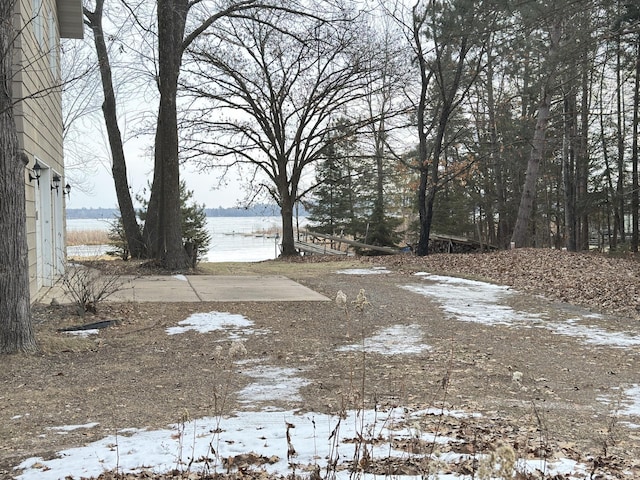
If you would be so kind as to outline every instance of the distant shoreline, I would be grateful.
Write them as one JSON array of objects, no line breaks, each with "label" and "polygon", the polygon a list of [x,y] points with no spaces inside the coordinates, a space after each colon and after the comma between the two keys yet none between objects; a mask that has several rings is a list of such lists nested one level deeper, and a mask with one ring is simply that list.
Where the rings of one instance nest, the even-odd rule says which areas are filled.
[{"label": "distant shoreline", "polygon": [[[261,204],[246,208],[205,208],[206,217],[246,217],[269,216],[280,216],[279,206],[272,204]],[[115,218],[119,215],[119,210],[115,208],[67,208],[66,213],[66,219],[98,219],[111,220]],[[307,212],[304,208],[300,208],[299,216],[306,216]]]}]

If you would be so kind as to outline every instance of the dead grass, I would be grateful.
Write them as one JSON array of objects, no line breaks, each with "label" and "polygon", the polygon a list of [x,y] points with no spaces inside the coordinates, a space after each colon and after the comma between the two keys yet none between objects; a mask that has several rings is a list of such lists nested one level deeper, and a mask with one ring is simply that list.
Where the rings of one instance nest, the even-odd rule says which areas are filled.
[{"label": "dead grass", "polygon": [[200,263],[197,268],[197,273],[205,275],[284,275],[293,278],[313,277],[319,274],[326,274],[341,269],[362,267],[362,263],[357,259],[345,260],[338,257],[317,257],[317,261],[273,260],[253,263],[241,262]]},{"label": "dead grass", "polygon": [[71,246],[86,245],[104,245],[109,243],[108,232],[104,230],[96,229],[92,230],[71,230],[67,231],[67,245]]},{"label": "dead grass", "polygon": [[[64,305],[52,306],[45,307],[41,305],[33,308],[34,321],[37,325],[36,332],[38,347],[41,354],[46,355],[56,355],[68,353],[79,353],[88,352],[97,348],[99,342],[96,341],[96,337],[85,337],[60,331],[61,329],[76,326],[84,321],[79,315],[77,308],[72,305]],[[57,320],[52,321],[53,317]]]},{"label": "dead grass", "polygon": [[53,355],[65,353],[75,353],[88,352],[97,348],[96,340],[66,333],[60,332],[42,332],[37,335],[38,346],[41,353],[47,355]]}]

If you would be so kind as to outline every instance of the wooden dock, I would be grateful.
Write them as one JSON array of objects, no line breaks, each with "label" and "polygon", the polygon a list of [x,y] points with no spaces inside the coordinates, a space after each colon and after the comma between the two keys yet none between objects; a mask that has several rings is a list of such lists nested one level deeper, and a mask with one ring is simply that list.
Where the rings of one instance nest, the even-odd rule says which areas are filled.
[{"label": "wooden dock", "polygon": [[[344,244],[350,247],[372,250],[388,254],[397,254],[402,252],[398,248],[371,245],[341,237],[314,232],[306,231],[300,231],[301,234],[305,241],[295,242],[309,248],[309,253],[321,253],[341,255],[347,255],[345,251],[339,248]],[[338,245],[337,249],[331,247],[333,245]]]},{"label": "wooden dock", "polygon": [[[299,232],[302,239],[295,242],[295,248],[302,252],[311,254],[348,256],[347,248],[353,248],[391,254],[407,253],[408,250],[391,247],[372,245],[338,236],[304,230]],[[430,253],[461,253],[494,250],[498,247],[463,237],[433,233],[430,236]]]},{"label": "wooden dock", "polygon": [[335,249],[331,248],[325,244],[318,244],[301,241],[294,241],[294,245],[296,249],[303,252],[312,254],[329,255],[336,255],[347,256],[348,252]]},{"label": "wooden dock", "polygon": [[498,250],[495,246],[472,239],[469,238],[435,233],[431,233],[429,238],[430,246],[430,251],[433,253],[462,253]]}]

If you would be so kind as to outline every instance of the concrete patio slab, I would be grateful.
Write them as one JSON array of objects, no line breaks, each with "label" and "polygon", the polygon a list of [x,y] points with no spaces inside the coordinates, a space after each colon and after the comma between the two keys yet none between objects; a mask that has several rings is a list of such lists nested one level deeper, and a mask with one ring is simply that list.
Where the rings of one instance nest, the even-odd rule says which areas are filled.
[{"label": "concrete patio slab", "polygon": [[328,301],[328,298],[283,276],[191,276],[187,279],[202,301]]},{"label": "concrete patio slab", "polygon": [[[122,288],[104,300],[108,302],[257,302],[282,301],[330,301],[330,299],[284,276],[227,276],[195,275],[191,276],[177,275],[168,276],[121,277]],[[60,285],[56,285],[47,291],[37,302],[42,303],[49,303],[54,299],[59,303],[72,303],[72,299],[66,295]]]},{"label": "concrete patio slab", "polygon": [[114,302],[128,301],[147,302],[197,302],[201,300],[198,295],[193,289],[186,278],[166,276],[144,276],[146,277],[128,278],[122,289],[111,296],[108,300]]}]

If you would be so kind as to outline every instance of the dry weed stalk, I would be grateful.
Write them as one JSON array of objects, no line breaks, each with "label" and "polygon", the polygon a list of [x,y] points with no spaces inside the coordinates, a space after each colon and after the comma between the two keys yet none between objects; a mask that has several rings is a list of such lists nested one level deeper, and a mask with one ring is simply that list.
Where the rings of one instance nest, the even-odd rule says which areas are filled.
[{"label": "dry weed stalk", "polygon": [[551,450],[549,437],[549,433],[546,422],[541,411],[537,407],[534,401],[533,406],[533,411],[535,416],[538,429],[539,433],[539,451],[542,455],[543,463],[543,469],[542,467],[543,476],[546,474],[548,466],[548,454]]},{"label": "dry weed stalk", "polygon": [[589,479],[595,479],[600,478],[599,471],[612,462],[612,458],[611,449],[618,443],[619,431],[619,417],[621,405],[621,400],[618,396],[614,404],[609,406],[612,411],[608,418],[607,424],[605,429],[599,433],[598,439],[601,449],[601,453],[590,457],[591,469]]},{"label": "dry weed stalk", "polygon": [[337,293],[335,301],[338,307],[343,309],[345,315],[347,330],[346,337],[350,339],[350,314],[347,305],[347,297],[345,293],[340,289]]},{"label": "dry weed stalk", "polygon": [[[181,414],[174,437],[178,442],[178,449],[176,455],[176,466],[173,473],[176,478],[209,478],[220,475],[217,471],[218,465],[226,469],[226,475],[231,475],[233,470],[236,466],[233,457],[223,458],[219,456],[220,435],[223,431],[221,427],[222,418],[229,393],[234,360],[247,354],[247,350],[242,341],[233,341],[227,350],[220,345],[215,348],[211,358],[216,366],[213,370],[213,381],[214,389],[212,393],[214,415],[216,422],[209,445],[208,455],[199,458],[195,457],[197,437],[196,421],[191,419],[189,412],[185,409]],[[186,425],[193,422],[193,437],[191,441],[191,454],[187,463],[183,459],[184,447],[186,439]],[[195,473],[190,470],[196,461],[203,464],[201,471]],[[222,372],[222,378],[216,377],[218,372]]]},{"label": "dry weed stalk", "polygon": [[[365,400],[366,378],[366,356],[364,322],[361,322],[361,336],[362,346],[361,351],[362,371],[359,388],[355,387],[355,361],[349,362],[350,367],[348,392],[341,397],[341,407],[337,425],[333,430],[329,438],[331,442],[331,453],[327,462],[326,479],[335,479],[338,466],[339,455],[338,450],[340,442],[339,435],[341,421],[347,417],[347,411],[350,406],[355,407],[356,415],[360,422],[354,443],[354,452],[351,463],[350,478],[360,474],[371,462],[372,453],[367,447],[369,435],[365,431],[365,421],[364,417],[366,398]],[[347,295],[341,289],[337,294],[335,300],[337,306],[344,312],[346,323],[346,337],[351,338],[351,317]],[[356,299],[351,302],[355,307],[356,311],[362,313],[365,307],[370,304],[367,299],[365,289],[360,289]]]},{"label": "dry weed stalk", "polygon": [[231,343],[227,351],[219,344],[215,349],[211,359],[214,361],[214,368],[212,373],[214,389],[212,393],[213,401],[213,416],[216,420],[216,425],[212,432],[212,436],[209,445],[209,454],[204,461],[204,466],[203,471],[208,474],[212,473],[217,475],[217,466],[226,466],[228,475],[234,463],[232,459],[221,458],[218,452],[221,441],[220,435],[223,431],[221,427],[222,419],[230,393],[231,387],[231,381],[234,370],[233,366],[236,359],[243,357],[248,353],[243,342],[238,340]]},{"label": "dry weed stalk", "polygon": [[514,478],[516,461],[516,455],[514,450],[509,444],[500,442],[497,447],[482,458],[479,463],[477,474],[479,480],[489,480],[498,478],[507,480]]}]

